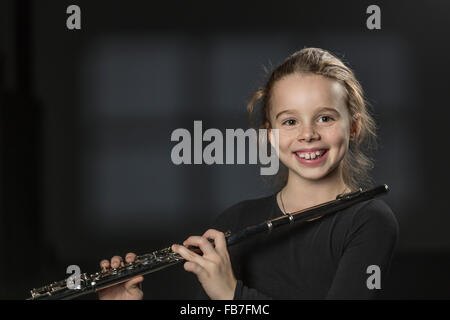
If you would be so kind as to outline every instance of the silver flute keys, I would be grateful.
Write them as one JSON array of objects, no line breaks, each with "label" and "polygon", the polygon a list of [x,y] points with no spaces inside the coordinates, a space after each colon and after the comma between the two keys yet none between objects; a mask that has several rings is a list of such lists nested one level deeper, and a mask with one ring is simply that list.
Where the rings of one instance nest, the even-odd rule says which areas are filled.
[{"label": "silver flute keys", "polygon": [[[79,279],[74,279],[73,276],[65,280],[59,281],[30,291],[32,297],[28,300],[36,300],[49,299],[53,300],[66,299],[71,299],[94,292],[128,280],[135,276],[151,273],[172,265],[184,260],[182,257],[175,253],[169,248],[165,248],[148,254],[137,256],[134,262],[127,263],[123,266],[105,270],[89,275],[84,273],[79,276]],[[68,286],[68,279],[70,283],[75,283],[75,280],[79,280],[79,287]]]}]

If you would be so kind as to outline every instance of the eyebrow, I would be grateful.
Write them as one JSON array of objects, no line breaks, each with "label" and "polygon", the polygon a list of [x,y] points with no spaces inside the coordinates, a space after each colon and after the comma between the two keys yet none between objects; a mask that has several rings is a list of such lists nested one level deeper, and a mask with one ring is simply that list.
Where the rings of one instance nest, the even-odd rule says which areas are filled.
[{"label": "eyebrow", "polygon": [[[341,114],[334,108],[327,107],[323,107],[316,112],[318,113],[324,111],[329,111],[339,114],[337,115]],[[295,110],[289,109],[281,111],[277,114],[275,119],[279,119],[277,118],[284,113],[295,113]]]},{"label": "eyebrow", "polygon": [[284,110],[278,113],[275,118],[276,119],[281,115],[284,113],[294,113],[294,111],[289,109],[288,110]]}]

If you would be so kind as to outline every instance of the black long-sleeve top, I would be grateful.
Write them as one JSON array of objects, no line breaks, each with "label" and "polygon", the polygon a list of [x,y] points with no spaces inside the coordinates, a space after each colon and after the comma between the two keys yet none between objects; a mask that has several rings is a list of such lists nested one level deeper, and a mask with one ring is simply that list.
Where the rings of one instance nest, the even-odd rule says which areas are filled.
[{"label": "black long-sleeve top", "polygon": [[[387,277],[390,264],[398,239],[398,223],[391,209],[382,199],[372,199],[354,205],[329,216],[301,225],[289,225],[278,228],[269,233],[257,235],[229,248],[234,273],[238,281],[234,296],[234,300],[247,299],[370,299],[377,298],[383,289],[383,283]],[[235,232],[283,214],[276,201],[276,193],[268,197],[240,202],[223,212],[216,221],[214,227],[219,230]],[[377,265],[380,271],[381,289],[373,288],[376,283],[374,270],[367,267]],[[368,289],[368,282],[372,283],[372,289]]]}]

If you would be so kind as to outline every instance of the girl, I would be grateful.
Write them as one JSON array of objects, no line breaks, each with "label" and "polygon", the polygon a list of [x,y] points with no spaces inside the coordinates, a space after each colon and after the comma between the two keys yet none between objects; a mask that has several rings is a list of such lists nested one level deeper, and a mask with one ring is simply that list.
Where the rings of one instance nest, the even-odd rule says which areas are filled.
[{"label": "girl", "polygon": [[[214,227],[200,236],[191,236],[181,245],[173,245],[172,250],[187,260],[183,269],[196,274],[207,296],[212,299],[365,299],[377,297],[383,287],[398,237],[398,224],[391,210],[384,201],[377,199],[362,202],[337,213],[303,225],[277,229],[270,233],[256,236],[238,245],[227,248],[224,231],[238,231],[245,227],[285,214],[297,211],[335,199],[340,194],[355,191],[361,186],[366,187],[371,184],[368,172],[374,164],[363,152],[363,147],[372,147],[376,141],[375,124],[367,109],[361,88],[352,71],[330,52],[316,48],[305,48],[290,56],[272,72],[265,86],[254,94],[247,107],[250,116],[254,115],[255,103],[261,102],[259,127],[268,129],[270,142],[274,142],[274,129],[278,129],[279,143],[278,156],[283,165],[277,177],[282,184],[280,191],[268,197],[244,201],[233,206],[220,215]],[[119,287],[107,289],[100,293],[100,298],[142,298],[142,291],[135,285],[143,281],[142,277],[138,277]],[[188,245],[199,247],[204,255],[199,255],[188,249]],[[120,257],[113,257],[111,263],[120,263]],[[111,264],[105,259],[102,266],[108,268]],[[131,262],[135,256],[131,254],[126,260]]]}]

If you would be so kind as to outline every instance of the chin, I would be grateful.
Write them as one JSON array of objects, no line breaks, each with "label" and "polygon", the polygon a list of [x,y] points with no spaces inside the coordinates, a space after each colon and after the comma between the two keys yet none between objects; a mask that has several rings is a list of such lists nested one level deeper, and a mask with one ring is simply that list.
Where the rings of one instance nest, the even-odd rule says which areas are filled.
[{"label": "chin", "polygon": [[306,170],[302,169],[302,170],[295,169],[297,170],[291,170],[293,173],[305,180],[316,181],[321,179],[327,176],[329,172],[324,170],[324,168],[316,168],[310,169],[312,168],[307,168]]}]

